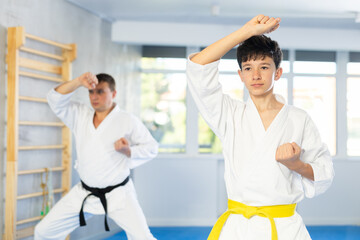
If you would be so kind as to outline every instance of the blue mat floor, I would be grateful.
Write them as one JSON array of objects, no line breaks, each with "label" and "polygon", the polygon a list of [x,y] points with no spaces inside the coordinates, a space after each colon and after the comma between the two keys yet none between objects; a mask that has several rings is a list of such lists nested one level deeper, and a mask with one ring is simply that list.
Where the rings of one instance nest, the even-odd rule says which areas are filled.
[{"label": "blue mat floor", "polygon": [[[206,240],[209,233],[210,233],[211,227],[150,227],[151,231],[155,238],[159,240]],[[360,226],[308,226],[307,228],[313,240],[360,240]],[[127,239],[125,232],[121,232],[110,237],[103,240],[123,240]]]}]

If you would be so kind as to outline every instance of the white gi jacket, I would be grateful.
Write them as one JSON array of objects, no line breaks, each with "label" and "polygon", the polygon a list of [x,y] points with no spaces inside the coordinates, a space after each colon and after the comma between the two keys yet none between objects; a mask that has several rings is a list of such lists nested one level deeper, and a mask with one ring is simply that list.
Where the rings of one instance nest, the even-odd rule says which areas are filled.
[{"label": "white gi jacket", "polygon": [[[246,103],[235,100],[222,93],[221,85],[218,81],[218,61],[203,66],[192,62],[190,55],[187,65],[188,86],[200,112],[210,127],[222,142],[225,167],[225,180],[228,198],[252,206],[264,206],[290,204],[300,202],[305,196],[311,198],[327,190],[331,184],[334,176],[333,164],[328,149],[321,141],[319,133],[313,122],[306,112],[298,108],[285,104],[266,131],[265,130],[256,107],[250,97]],[[252,239],[256,240],[271,239],[271,229],[269,220],[258,216],[247,219],[241,215],[231,214],[221,232],[220,239],[234,240],[239,239]],[[277,147],[285,143],[296,142],[303,150],[300,159],[310,164],[313,168],[315,180],[312,181],[303,177],[275,160],[275,155]],[[301,218],[296,212],[292,217],[275,219],[279,240],[311,239]]]},{"label": "white gi jacket", "polygon": [[[92,187],[103,188],[121,183],[130,173],[130,169],[140,165],[152,159],[157,155],[158,145],[147,129],[137,117],[122,110],[116,105],[96,129],[93,124],[94,110],[83,104],[73,102],[69,101],[73,93],[63,95],[57,92],[53,88],[48,95],[48,101],[51,108],[58,117],[72,130],[76,140],[77,160],[75,166],[81,178],[87,185]],[[131,150],[131,159],[116,151],[113,144],[122,137],[125,137],[129,142]]]}]

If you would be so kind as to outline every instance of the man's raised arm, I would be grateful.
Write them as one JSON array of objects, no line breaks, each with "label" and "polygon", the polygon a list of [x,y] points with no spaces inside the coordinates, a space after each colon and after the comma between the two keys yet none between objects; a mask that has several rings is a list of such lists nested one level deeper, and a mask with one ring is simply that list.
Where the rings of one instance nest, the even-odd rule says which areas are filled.
[{"label": "man's raised arm", "polygon": [[88,88],[90,91],[90,89],[94,89],[98,83],[98,80],[95,75],[89,72],[87,72],[76,78],[70,81],[64,83],[55,88],[55,92],[56,91],[62,94],[66,94],[70,93],[74,91],[78,88],[82,86]]}]

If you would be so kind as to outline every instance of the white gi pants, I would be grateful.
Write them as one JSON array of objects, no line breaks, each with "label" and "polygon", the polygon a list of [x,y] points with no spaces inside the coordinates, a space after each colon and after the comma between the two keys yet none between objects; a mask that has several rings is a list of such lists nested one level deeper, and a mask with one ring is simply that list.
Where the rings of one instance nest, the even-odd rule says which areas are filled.
[{"label": "white gi pants", "polygon": [[[271,240],[272,238],[271,225],[269,219],[262,217],[258,216],[254,216],[249,219],[240,214],[231,214],[227,220],[223,227],[220,235],[219,240],[232,240],[236,239],[257,240]],[[295,212],[294,216],[282,218],[274,218],[276,226],[278,236],[278,240],[312,240],[299,214]]]},{"label": "white gi pants", "polygon": [[[152,235],[149,229],[144,215],[138,202],[134,186],[131,178],[126,185],[114,189],[110,192],[106,194],[108,213],[108,217],[114,220],[126,233],[129,240],[156,240]],[[83,200],[90,192],[84,189],[80,182],[67,193],[35,227],[34,240],[58,240],[63,239],[75,229],[80,226],[79,219],[79,213]],[[87,221],[92,215],[105,214],[105,212],[99,198],[90,195],[87,199],[84,205],[84,214]],[[104,222],[101,220],[101,226],[104,227]]]}]

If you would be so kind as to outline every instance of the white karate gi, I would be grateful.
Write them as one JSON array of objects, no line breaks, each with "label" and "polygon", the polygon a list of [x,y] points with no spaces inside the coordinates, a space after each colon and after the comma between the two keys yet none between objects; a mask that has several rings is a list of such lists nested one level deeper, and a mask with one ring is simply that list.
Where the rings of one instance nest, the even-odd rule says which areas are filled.
[{"label": "white karate gi", "polygon": [[[305,111],[285,104],[266,131],[263,125],[259,114],[251,98],[245,103],[232,99],[228,96],[223,94],[218,78],[218,61],[202,66],[191,61],[192,54],[188,59],[187,70],[188,86],[200,112],[210,127],[222,142],[225,168],[225,180],[228,198],[250,206],[265,206],[291,204],[300,202],[305,196],[311,198],[327,190],[331,184],[334,176],[333,164],[327,147],[322,143],[317,128]],[[269,219],[257,216],[248,219],[238,214],[231,214],[221,231],[220,240],[235,240],[239,239],[254,240],[260,240],[271,239],[271,228]],[[295,141],[304,151],[299,159],[312,165],[315,181],[308,180],[275,160],[275,154],[278,146]],[[275,218],[279,240],[298,240],[311,239],[300,215],[296,213],[292,216],[287,218]]]},{"label": "white karate gi", "polygon": [[[76,161],[75,166],[83,182],[90,187],[103,188],[121,183],[130,173],[130,169],[149,161],[157,155],[158,145],[149,132],[139,119],[132,115],[123,111],[116,105],[96,129],[93,124],[94,110],[82,104],[71,102],[70,99],[73,93],[63,95],[52,89],[48,95],[48,102],[54,112],[72,131],[75,137],[78,160]],[[129,239],[137,240],[154,239],[148,228],[144,215],[137,200],[136,193],[131,179],[126,185],[116,188],[106,195],[107,201],[108,217],[112,218],[119,226],[125,230]],[[79,213],[83,200],[89,193],[78,183],[52,208],[50,212],[35,228],[35,239],[63,239],[79,225]],[[98,197],[91,196],[85,201],[84,212],[86,219],[95,214],[106,214]],[[131,153],[131,159],[115,150],[114,144],[120,137],[125,137],[129,142]],[[102,221],[100,225],[104,226]]]}]

